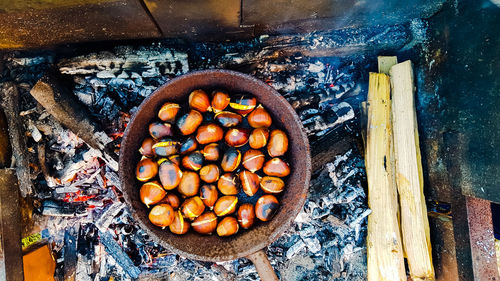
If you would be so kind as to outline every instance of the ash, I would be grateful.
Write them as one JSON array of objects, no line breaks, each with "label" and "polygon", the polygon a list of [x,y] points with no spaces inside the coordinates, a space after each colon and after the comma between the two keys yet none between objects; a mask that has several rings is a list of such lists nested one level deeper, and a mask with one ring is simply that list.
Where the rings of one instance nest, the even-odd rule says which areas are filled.
[{"label": "ash", "polygon": [[[90,148],[74,134],[62,127],[30,96],[29,91],[40,77],[49,69],[54,67],[71,78],[74,96],[88,108],[114,142],[117,153],[124,128],[141,101],[169,79],[189,71],[211,68],[228,68],[251,74],[264,81],[281,93],[297,111],[309,136],[312,149],[322,145],[325,137],[349,132],[359,136],[359,103],[366,100],[368,71],[375,69],[376,54],[382,51],[389,52],[417,44],[425,38],[419,26],[425,26],[419,19],[408,24],[344,30],[295,36],[263,36],[251,41],[218,43],[183,43],[166,41],[142,46],[119,46],[105,52],[89,53],[74,57],[60,57],[54,52],[33,54],[13,53],[4,56],[4,66],[0,65],[0,82],[15,81],[21,94],[21,115],[28,137],[28,147],[35,192],[31,195],[35,202],[33,223],[48,231],[57,260],[56,278],[60,281],[75,272],[77,280],[107,280],[111,277],[120,280],[259,280],[255,268],[247,259],[218,263],[211,263],[189,260],[169,252],[151,241],[146,233],[137,226],[123,200],[118,176],[99,156],[99,152]],[[370,212],[366,204],[364,160],[355,142],[347,149],[313,172],[309,196],[302,211],[288,231],[267,248],[268,258],[282,280],[366,280],[366,220]]]}]

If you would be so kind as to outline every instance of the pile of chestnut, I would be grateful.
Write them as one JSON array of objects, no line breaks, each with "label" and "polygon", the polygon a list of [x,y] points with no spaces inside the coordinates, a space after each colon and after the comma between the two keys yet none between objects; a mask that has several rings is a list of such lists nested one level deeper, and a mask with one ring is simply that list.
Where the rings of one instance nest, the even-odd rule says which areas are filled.
[{"label": "pile of chestnut", "polygon": [[269,221],[279,209],[279,203],[275,195],[281,193],[285,187],[285,182],[281,179],[290,175],[290,168],[284,159],[288,146],[288,138],[285,132],[274,127],[271,116],[267,110],[251,95],[230,96],[226,91],[213,91],[211,97],[202,89],[191,92],[186,106],[182,110],[179,104],[171,102],[165,103],[158,112],[158,120],[149,125],[149,136],[145,138],[139,150],[142,156],[136,167],[136,179],[144,183],[140,189],[140,199],[148,208],[152,207],[149,213],[149,220],[155,225],[163,228],[168,227],[172,233],[181,235],[186,233],[190,228],[201,234],[210,234],[216,231],[219,236],[228,236],[236,234],[240,227],[247,229],[253,226],[256,218],[262,221]]}]

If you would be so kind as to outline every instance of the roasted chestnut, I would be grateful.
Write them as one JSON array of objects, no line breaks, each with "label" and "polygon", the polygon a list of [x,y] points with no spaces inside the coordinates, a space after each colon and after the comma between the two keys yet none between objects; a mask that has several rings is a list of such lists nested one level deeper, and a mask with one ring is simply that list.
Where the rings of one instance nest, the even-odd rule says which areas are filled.
[{"label": "roasted chestnut", "polygon": [[181,194],[186,197],[190,197],[198,194],[200,182],[200,178],[197,173],[190,171],[184,171],[180,182],[177,188],[178,192]]},{"label": "roasted chestnut", "polygon": [[267,149],[268,153],[271,157],[275,157],[284,155],[288,149],[288,138],[285,132],[277,129],[271,132],[270,135],[269,143]]},{"label": "roasted chestnut", "polygon": [[177,209],[180,205],[180,200],[178,196],[172,193],[168,193],[159,203],[165,203],[171,205],[173,209]]},{"label": "roasted chestnut", "polygon": [[170,231],[175,234],[181,235],[186,233],[189,230],[190,224],[189,222],[185,220],[180,211],[176,211],[174,215],[174,219],[172,223],[169,226]]},{"label": "roasted chestnut", "polygon": [[250,133],[249,129],[243,128],[231,128],[226,132],[225,136],[225,140],[228,145],[234,147],[239,147],[245,145],[248,141]]},{"label": "roasted chestnut", "polygon": [[279,158],[272,158],[272,159],[268,161],[264,164],[263,171],[265,174],[269,176],[284,177],[288,176],[290,173],[290,169],[287,163],[286,163],[282,160]]},{"label": "roasted chestnut", "polygon": [[196,135],[196,139],[198,143],[203,145],[206,144],[220,141],[223,137],[224,133],[222,128],[219,126],[215,124],[211,123],[212,124],[203,125],[199,127]]},{"label": "roasted chestnut", "polygon": [[233,148],[229,148],[225,153],[222,159],[221,164],[221,168],[226,172],[231,172],[237,169],[241,161],[241,154],[239,150]]},{"label": "roasted chestnut", "polygon": [[176,123],[180,131],[183,135],[189,135],[195,132],[198,127],[202,122],[203,121],[203,117],[201,113],[195,110],[190,110],[189,112],[183,115],[179,118],[178,119]]},{"label": "roasted chestnut", "polygon": [[172,123],[175,121],[176,116],[179,111],[180,107],[179,104],[167,102],[160,109],[158,113],[158,118],[165,122]]},{"label": "roasted chestnut", "polygon": [[165,160],[160,163],[159,170],[159,175],[160,181],[164,189],[169,190],[176,188],[179,184],[183,175],[183,174],[178,165],[174,163],[169,160]]},{"label": "roasted chestnut", "polygon": [[161,186],[159,182],[155,181],[151,182],[149,182],[142,185],[140,189],[140,198],[143,203],[149,208],[149,206],[155,204],[159,202],[165,197],[166,193],[162,186]]},{"label": "roasted chestnut", "polygon": [[214,213],[209,211],[204,213],[195,219],[191,224],[192,228],[197,232],[201,234],[210,234],[216,229],[217,225],[217,217]]},{"label": "roasted chestnut", "polygon": [[205,184],[207,185],[203,185],[200,189],[200,197],[203,202],[207,207],[212,208],[217,200],[218,199],[218,195],[217,188],[213,185],[209,184],[211,185]]},{"label": "roasted chestnut", "polygon": [[171,126],[172,125],[168,123],[154,122],[149,125],[149,132],[151,136],[155,139],[159,139],[168,136],[173,136],[173,131]]},{"label": "roasted chestnut", "polygon": [[202,153],[206,161],[217,161],[219,158],[219,147],[217,143],[212,143],[207,145],[203,148]]},{"label": "roasted chestnut", "polygon": [[245,116],[249,113],[256,107],[257,103],[256,98],[254,97],[242,95],[234,98],[230,103],[230,107],[232,108],[238,113],[244,116]]},{"label": "roasted chestnut", "polygon": [[258,190],[260,181],[260,177],[256,174],[246,170],[243,170],[239,175],[239,176],[243,191],[250,197],[254,195]]},{"label": "roasted chestnut", "polygon": [[239,226],[237,221],[236,218],[232,217],[226,217],[222,219],[222,220],[217,226],[217,234],[220,236],[229,236],[233,235],[237,233],[239,229]]},{"label": "roasted chestnut", "polygon": [[154,156],[154,152],[152,148],[152,147],[156,141],[149,137],[148,137],[146,138],[145,138],[140,147],[139,152],[144,156],[148,157],[152,157]]},{"label": "roasted chestnut", "polygon": [[279,193],[283,191],[285,184],[283,180],[277,177],[274,177],[266,176],[261,179],[260,184],[261,189],[266,193]]},{"label": "roasted chestnut", "polygon": [[174,155],[172,155],[168,157],[168,161],[169,160],[177,165],[180,165],[181,163],[181,159],[180,155],[176,154]]},{"label": "roasted chestnut", "polygon": [[246,203],[240,206],[237,213],[238,222],[242,228],[247,229],[251,227],[254,223],[255,217],[255,212],[254,207],[252,204]]},{"label": "roasted chestnut", "polygon": [[217,181],[219,179],[220,171],[218,166],[214,164],[210,164],[205,166],[200,170],[200,178],[205,182],[209,183],[213,183]]},{"label": "roasted chestnut", "polygon": [[230,173],[226,173],[222,175],[218,181],[217,186],[220,192],[225,195],[236,195],[238,192],[238,180],[236,176],[234,174]]},{"label": "roasted chestnut", "polygon": [[235,212],[237,203],[238,203],[238,198],[235,196],[223,196],[219,198],[215,204],[214,209],[215,214],[218,216],[224,216]]},{"label": "roasted chestnut", "polygon": [[182,158],[182,166],[187,169],[191,170],[196,171],[200,170],[203,164],[204,157],[200,151],[195,151],[187,155]]},{"label": "roasted chestnut", "polygon": [[262,105],[260,105],[248,115],[248,122],[251,127],[256,128],[261,128],[263,127],[266,128],[272,125],[272,119],[269,113],[264,108]]},{"label": "roasted chestnut", "polygon": [[215,120],[224,127],[232,127],[237,125],[241,123],[242,121],[242,116],[236,113],[227,111],[223,111],[218,113],[215,115]]},{"label": "roasted chestnut", "polygon": [[275,196],[271,195],[267,194],[269,195],[264,195],[257,200],[255,207],[255,213],[256,217],[262,221],[269,221],[274,215],[278,209],[279,207],[279,203]]},{"label": "roasted chestnut", "polygon": [[172,207],[170,205],[166,204],[160,204],[155,206],[151,209],[151,210],[148,217],[151,222],[152,223],[157,226],[164,228],[168,226],[173,222],[174,218],[174,211]]},{"label": "roasted chestnut", "polygon": [[264,154],[261,151],[257,150],[251,149],[247,151],[246,151],[243,157],[242,162],[243,166],[248,170],[252,172],[254,172],[260,170],[264,164],[265,158]]},{"label": "roasted chestnut", "polygon": [[205,206],[199,196],[195,196],[185,200],[183,204],[181,206],[181,211],[184,216],[185,217],[191,220],[192,220],[202,214],[205,209]]},{"label": "roasted chestnut", "polygon": [[220,91],[214,91],[212,94],[212,100],[211,105],[214,112],[219,112],[223,110],[228,106],[230,102],[230,98],[228,94],[224,92]]},{"label": "roasted chestnut", "polygon": [[189,96],[188,102],[190,107],[198,111],[203,113],[204,112],[211,111],[210,101],[208,95],[203,90],[199,89],[191,92]]},{"label": "roasted chestnut", "polygon": [[196,150],[196,149],[198,145],[194,136],[190,136],[182,142],[179,149],[179,153],[182,154],[186,154]]},{"label": "roasted chestnut", "polygon": [[166,157],[172,155],[177,154],[178,150],[179,142],[173,140],[168,138],[164,138],[166,139],[162,139],[154,144],[152,147],[153,150],[156,155],[162,157]]},{"label": "roasted chestnut", "polygon": [[152,160],[148,158],[142,158],[137,165],[136,170],[136,178],[140,181],[146,182],[147,181],[156,176],[158,172],[158,164]]},{"label": "roasted chestnut", "polygon": [[267,143],[269,135],[269,130],[266,128],[258,128],[253,130],[249,138],[249,144],[251,148],[255,149],[259,149],[265,147]]}]

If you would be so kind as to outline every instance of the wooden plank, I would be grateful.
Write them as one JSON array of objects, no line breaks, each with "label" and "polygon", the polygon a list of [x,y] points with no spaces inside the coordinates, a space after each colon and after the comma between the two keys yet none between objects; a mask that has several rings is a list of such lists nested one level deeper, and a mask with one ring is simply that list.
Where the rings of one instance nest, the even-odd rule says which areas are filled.
[{"label": "wooden plank", "polygon": [[396,56],[378,56],[378,71],[379,73],[383,73],[389,75],[390,68],[394,65],[398,63],[397,58]]},{"label": "wooden plank", "polygon": [[368,115],[366,155],[366,167],[368,183],[368,203],[372,213],[368,219],[367,249],[368,261],[368,281],[392,280],[406,280],[405,269],[398,217],[398,208],[397,193],[391,164],[392,150],[392,136],[390,90],[390,83],[388,75],[376,73],[370,73],[369,80],[368,103]]},{"label": "wooden plank", "polygon": [[401,209],[401,225],[403,241],[403,245],[407,258],[411,276],[413,280],[434,280],[435,276],[432,260],[429,225],[425,198],[423,192],[423,177],[420,152],[414,95],[413,71],[411,61],[407,61],[392,66],[390,70],[392,91],[392,103],[394,150],[397,188],[399,192]]}]

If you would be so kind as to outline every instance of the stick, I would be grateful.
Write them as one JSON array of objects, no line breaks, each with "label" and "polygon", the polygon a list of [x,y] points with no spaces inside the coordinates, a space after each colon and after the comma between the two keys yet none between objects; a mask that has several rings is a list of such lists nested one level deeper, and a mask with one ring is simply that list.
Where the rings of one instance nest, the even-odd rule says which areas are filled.
[{"label": "stick", "polygon": [[32,89],[30,93],[41,105],[63,125],[82,139],[90,146],[102,152],[104,160],[116,171],[118,170],[118,157],[107,145],[112,141],[105,133],[98,129],[95,123],[89,118],[90,114],[58,79],[53,75],[48,75],[41,78]]},{"label": "stick", "polygon": [[390,94],[390,85],[389,78],[386,74],[370,73],[369,80],[368,103],[368,115],[366,157],[366,165],[368,184],[368,203],[372,213],[368,218],[367,252],[368,258],[368,281],[394,280],[406,280],[404,261],[399,229],[397,193],[394,183],[391,161],[392,139]]},{"label": "stick", "polygon": [[411,61],[405,61],[390,68],[392,91],[392,106],[394,147],[395,155],[396,181],[400,197],[401,211],[401,225],[404,249],[406,253],[411,276],[413,280],[434,280],[434,272],[432,261],[429,227],[425,198],[423,192],[423,181],[416,115],[413,86],[413,74]]},{"label": "stick", "polygon": [[389,75],[390,68],[394,65],[398,63],[397,58],[396,56],[378,56],[378,71],[379,73],[383,73]]}]

